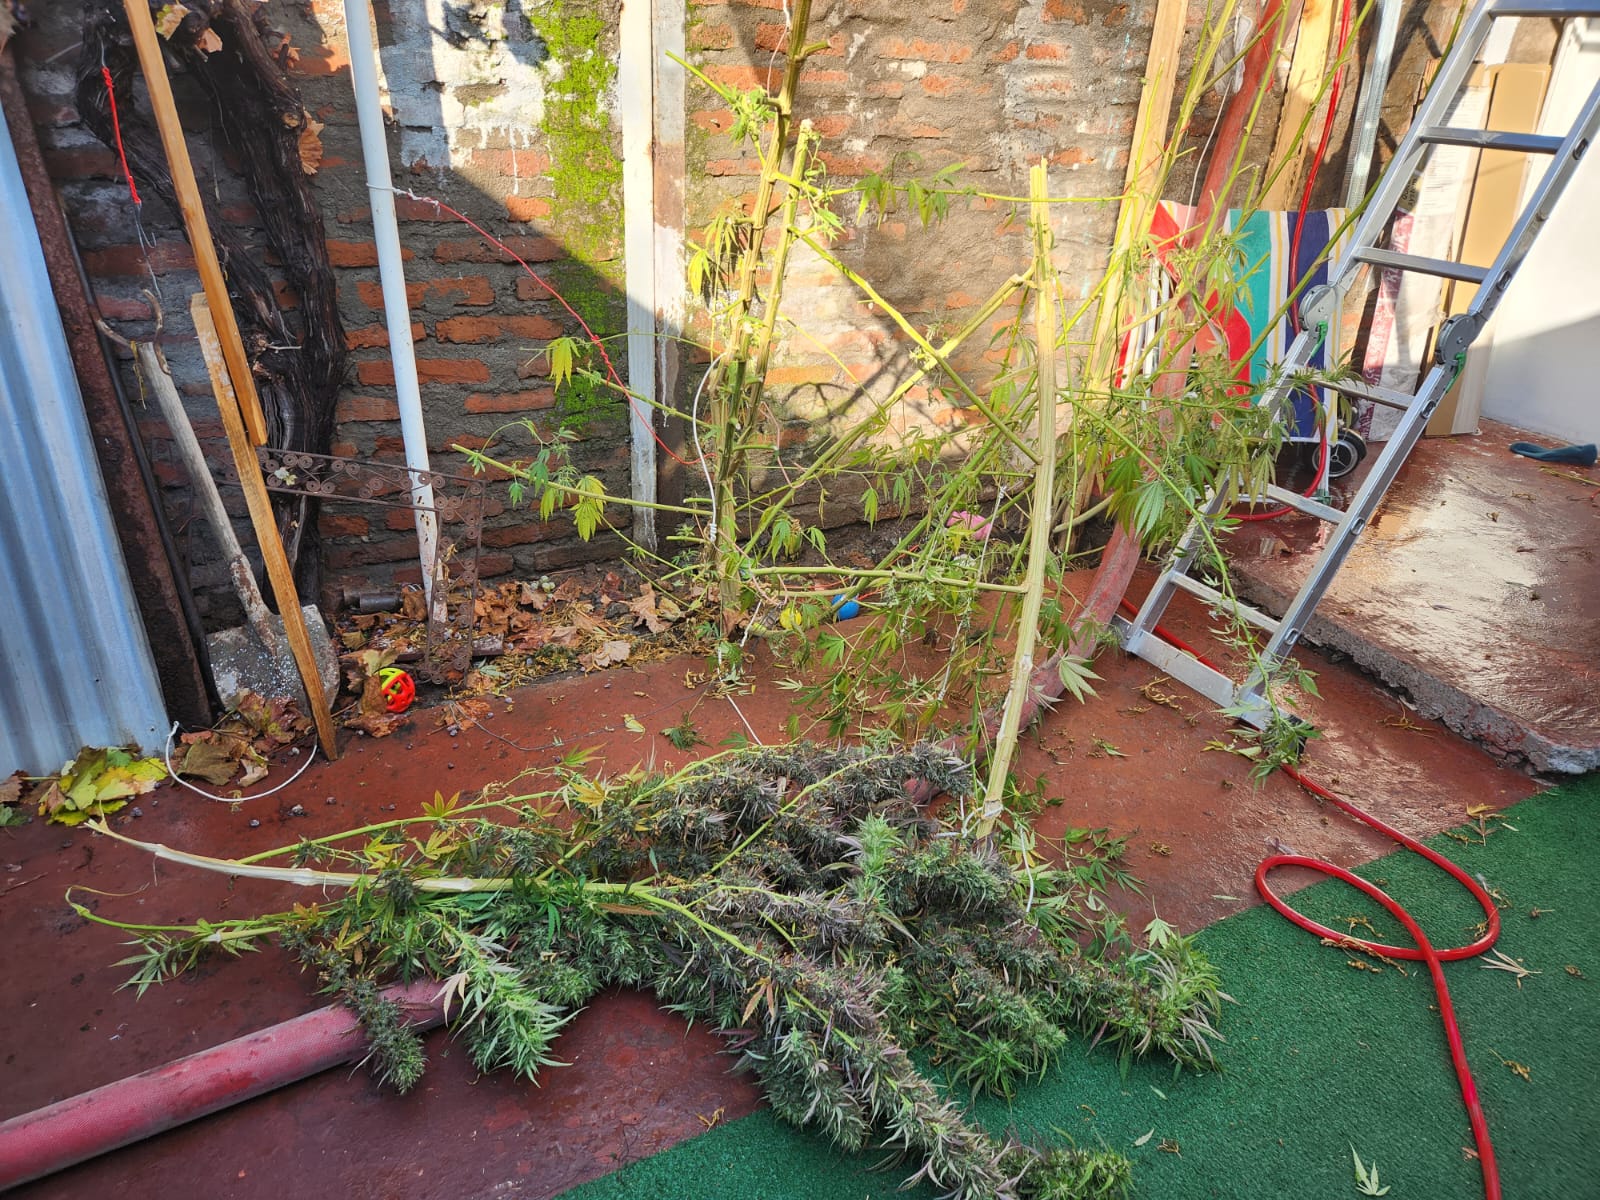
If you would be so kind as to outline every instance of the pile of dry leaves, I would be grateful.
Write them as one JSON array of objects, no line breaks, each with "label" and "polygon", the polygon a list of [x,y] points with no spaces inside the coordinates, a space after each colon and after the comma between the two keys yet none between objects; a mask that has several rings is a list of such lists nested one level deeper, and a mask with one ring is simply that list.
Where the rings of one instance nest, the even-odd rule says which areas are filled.
[{"label": "pile of dry leaves", "polygon": [[[458,696],[486,695],[571,670],[596,671],[629,662],[662,657],[689,647],[695,637],[686,607],[635,574],[591,568],[573,573],[560,580],[509,581],[481,587],[474,602],[474,656],[495,659],[494,669],[471,668],[455,689]],[[354,713],[344,723],[376,737],[391,733],[406,717],[387,713],[376,677],[385,667],[419,660],[427,641],[426,609],[420,588],[403,591],[399,610],[387,613],[347,613],[338,620],[337,633],[345,651],[340,657],[350,689],[360,700]]]},{"label": "pile of dry leaves", "polygon": [[269,770],[268,755],[310,734],[311,724],[295,699],[265,698],[247,690],[240,697],[235,708],[215,728],[181,735],[182,755],[174,759],[176,775],[205,781],[218,788],[232,783],[236,789],[247,789],[265,777]]}]

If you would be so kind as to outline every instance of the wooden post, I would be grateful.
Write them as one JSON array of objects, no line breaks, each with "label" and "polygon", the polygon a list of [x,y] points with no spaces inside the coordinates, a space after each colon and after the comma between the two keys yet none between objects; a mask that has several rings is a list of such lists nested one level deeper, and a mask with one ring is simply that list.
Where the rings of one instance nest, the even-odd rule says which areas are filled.
[{"label": "wooden post", "polygon": [[216,328],[203,293],[192,296],[190,306],[201,348],[206,361],[223,424],[285,630],[307,697],[322,749],[330,761],[338,757],[332,716],[305,624],[291,568],[278,533],[269,498],[254,448],[249,441],[223,360]]},{"label": "wooden post", "polygon": [[265,444],[267,436],[263,413],[205,213],[167,75],[158,38],[145,0],[125,0],[126,12],[158,129],[171,171],[174,189],[209,306],[216,319],[222,352],[252,446]]}]

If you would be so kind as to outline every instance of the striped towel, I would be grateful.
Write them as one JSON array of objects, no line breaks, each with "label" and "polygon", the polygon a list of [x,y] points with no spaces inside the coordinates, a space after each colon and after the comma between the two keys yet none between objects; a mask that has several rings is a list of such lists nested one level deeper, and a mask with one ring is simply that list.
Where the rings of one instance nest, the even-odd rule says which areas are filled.
[{"label": "striped towel", "polygon": [[[1287,321],[1278,320],[1293,283],[1311,271],[1310,287],[1327,282],[1329,261],[1342,251],[1343,238],[1329,245],[1344,223],[1347,210],[1337,208],[1306,212],[1294,272],[1288,266],[1300,213],[1230,210],[1223,223],[1223,233],[1234,235],[1239,255],[1238,275],[1228,299],[1214,293],[1206,298],[1207,325],[1196,345],[1197,351],[1222,349],[1235,367],[1239,393],[1266,379],[1272,365],[1282,360],[1293,334]],[[1165,266],[1196,213],[1192,206],[1163,201],[1153,214],[1151,226],[1158,258]],[[1153,371],[1160,351],[1159,321],[1153,319],[1130,331],[1120,354],[1123,377],[1135,370]],[[1306,440],[1316,439],[1318,426],[1315,405],[1308,394],[1295,393],[1292,436]],[[1172,280],[1167,270],[1153,276],[1148,300],[1152,312],[1171,296]],[[1310,365],[1323,367],[1326,345],[1319,347]]]}]

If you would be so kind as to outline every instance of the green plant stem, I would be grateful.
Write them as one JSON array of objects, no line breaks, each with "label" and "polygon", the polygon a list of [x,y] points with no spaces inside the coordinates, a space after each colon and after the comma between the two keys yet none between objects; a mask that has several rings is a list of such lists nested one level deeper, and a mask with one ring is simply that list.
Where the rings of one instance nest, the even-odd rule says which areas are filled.
[{"label": "green plant stem", "polygon": [[912,572],[881,568],[810,567],[774,566],[752,568],[750,572],[753,576],[796,575],[812,574],[867,579],[888,579],[910,582],[924,582],[1012,594],[1022,594],[1026,589],[1021,585],[1002,584],[972,579],[961,579],[923,572]]},{"label": "green plant stem", "polygon": [[1057,320],[1047,205],[1042,200],[1047,194],[1047,171],[1043,161],[1033,167],[1030,180],[1036,201],[1032,213],[1035,253],[1035,305],[1038,445],[1037,466],[1030,517],[1030,536],[1024,594],[1018,624],[1010,685],[1000,726],[991,754],[990,769],[976,833],[979,838],[989,837],[1004,809],[1004,791],[1020,728],[1020,720],[1034,670],[1033,652],[1036,644],[1051,537],[1054,500],[1056,380],[1055,371]]}]

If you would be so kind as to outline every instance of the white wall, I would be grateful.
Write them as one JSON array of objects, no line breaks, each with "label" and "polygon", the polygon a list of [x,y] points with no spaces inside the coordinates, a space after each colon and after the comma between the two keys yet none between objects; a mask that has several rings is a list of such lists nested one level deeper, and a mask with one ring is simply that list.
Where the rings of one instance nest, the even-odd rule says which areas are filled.
[{"label": "white wall", "polygon": [[[1600,148],[1592,148],[1582,161],[1546,226],[1506,293],[1496,315],[1484,382],[1483,415],[1562,442],[1600,442]],[[1600,22],[1573,22],[1557,56],[1539,132],[1564,134],[1600,76]],[[1585,23],[1590,27],[1585,35],[1576,30]]]}]

